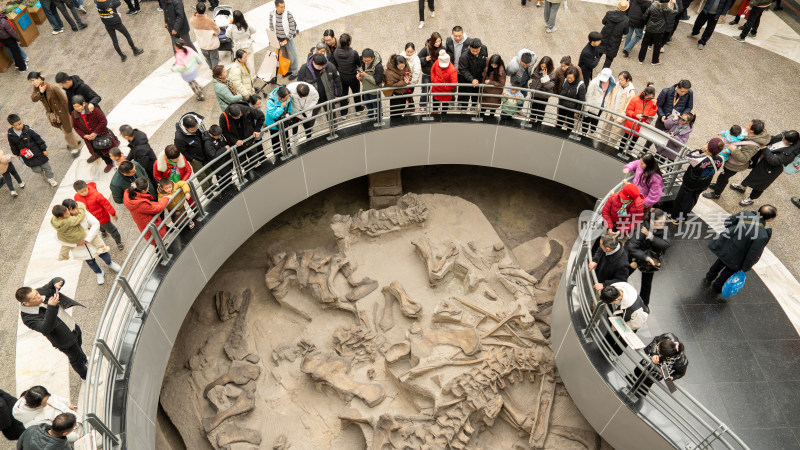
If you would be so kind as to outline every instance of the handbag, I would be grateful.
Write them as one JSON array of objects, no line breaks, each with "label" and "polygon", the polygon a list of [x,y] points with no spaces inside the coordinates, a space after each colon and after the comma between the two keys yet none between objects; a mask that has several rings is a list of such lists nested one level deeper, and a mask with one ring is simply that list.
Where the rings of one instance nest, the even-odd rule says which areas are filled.
[{"label": "handbag", "polygon": [[278,53],[278,74],[282,76],[286,76],[289,72],[291,61],[285,54],[288,50],[287,51],[285,46],[280,48],[280,50]]},{"label": "handbag", "polygon": [[746,279],[746,273],[742,271],[738,271],[732,275],[725,283],[722,288],[722,296],[725,300],[729,298],[741,291],[744,286]]},{"label": "handbag", "polygon": [[[97,151],[105,153],[113,146],[113,132],[107,128],[107,134],[99,135],[92,141],[92,148]],[[89,134],[93,133],[86,120],[85,115],[81,114],[80,115]]]}]

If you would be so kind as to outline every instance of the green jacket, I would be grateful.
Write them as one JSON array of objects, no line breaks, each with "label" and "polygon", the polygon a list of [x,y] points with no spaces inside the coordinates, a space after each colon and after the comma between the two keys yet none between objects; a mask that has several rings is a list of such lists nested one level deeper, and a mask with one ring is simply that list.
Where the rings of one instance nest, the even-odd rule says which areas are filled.
[{"label": "green jacket", "polygon": [[221,110],[225,111],[228,106],[232,103],[244,100],[242,94],[233,94],[226,84],[220,82],[215,79],[213,81],[213,87]]},{"label": "green jacket", "polygon": [[383,74],[384,72],[381,57],[378,52],[375,52],[375,57],[371,64],[367,67],[362,62],[362,68],[366,74],[361,81],[362,83],[362,91],[368,91],[383,87]]},{"label": "green jacket", "polygon": [[57,232],[57,238],[61,241],[66,242],[71,244],[75,244],[85,239],[87,232],[80,224],[85,219],[85,210],[82,204],[78,203],[79,214],[75,216],[71,216],[65,219],[61,219],[54,216],[51,219],[51,225]]},{"label": "green jacket", "polygon": [[[114,201],[119,204],[123,204],[123,196],[125,195],[125,191],[130,187],[131,182],[117,170],[111,180],[110,187]],[[132,161],[136,171],[135,177],[148,179],[149,185],[148,193],[155,199],[157,198],[156,190],[152,180],[149,179],[145,170],[137,161]]]},{"label": "green jacket", "polygon": [[758,151],[762,146],[766,146],[771,141],[771,136],[765,128],[760,134],[751,136],[746,136],[742,142],[752,141],[759,145],[737,145],[738,143],[733,144],[738,146],[732,151],[730,157],[724,166],[725,170],[733,172],[739,172],[749,168],[749,161]]}]

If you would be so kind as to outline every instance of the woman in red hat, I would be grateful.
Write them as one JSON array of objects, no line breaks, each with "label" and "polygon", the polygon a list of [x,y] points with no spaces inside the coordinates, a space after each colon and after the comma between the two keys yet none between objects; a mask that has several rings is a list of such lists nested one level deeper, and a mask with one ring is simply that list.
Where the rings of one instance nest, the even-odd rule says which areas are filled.
[{"label": "woman in red hat", "polygon": [[643,221],[644,201],[644,197],[639,190],[634,184],[626,184],[620,191],[612,194],[606,202],[602,210],[602,214],[607,230],[616,235],[626,235],[632,232]]}]

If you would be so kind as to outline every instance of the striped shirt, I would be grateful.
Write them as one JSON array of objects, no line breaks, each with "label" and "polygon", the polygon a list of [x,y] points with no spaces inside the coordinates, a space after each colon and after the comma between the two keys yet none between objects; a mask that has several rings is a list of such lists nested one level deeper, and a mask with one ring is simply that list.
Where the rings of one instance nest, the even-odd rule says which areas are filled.
[{"label": "striped shirt", "polygon": [[[278,14],[274,10],[270,12],[269,21],[269,26],[270,30],[274,31],[279,39],[293,39],[297,34],[297,26],[292,14],[285,9],[284,14]],[[283,15],[287,15],[289,30],[284,30],[283,21]]]}]

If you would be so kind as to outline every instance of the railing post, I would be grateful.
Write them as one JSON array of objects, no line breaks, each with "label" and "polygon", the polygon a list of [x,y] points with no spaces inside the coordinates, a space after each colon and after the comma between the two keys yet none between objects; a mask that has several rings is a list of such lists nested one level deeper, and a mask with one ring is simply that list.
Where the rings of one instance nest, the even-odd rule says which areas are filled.
[{"label": "railing post", "polygon": [[137,296],[130,285],[126,277],[120,275],[117,278],[117,282],[120,286],[133,305],[138,314],[144,314],[144,308]]},{"label": "railing post", "polygon": [[233,166],[231,175],[234,179],[234,183],[238,190],[244,183],[244,173],[238,153],[238,150],[236,146],[230,148],[231,151],[232,163]]},{"label": "railing post", "polygon": [[87,422],[95,429],[100,432],[103,436],[109,438],[112,442],[114,446],[118,446],[120,443],[120,437],[112,432],[99,417],[92,413],[87,413],[85,417]]},{"label": "railing post", "polygon": [[606,315],[607,305],[603,303],[598,304],[593,313],[589,323],[586,328],[583,332],[585,338],[587,342],[593,342],[593,339],[591,338],[591,334],[598,325],[601,318]]},{"label": "railing post", "polygon": [[476,108],[476,112],[475,116],[471,117],[472,122],[483,122],[483,119],[481,115],[481,110],[483,91],[483,84],[480,84],[479,87],[478,99],[478,103]]},{"label": "railing post", "polygon": [[100,338],[95,339],[95,344],[100,351],[103,355],[106,360],[108,360],[111,365],[115,367],[116,373],[124,377],[125,373],[125,367],[117,358],[104,339]]},{"label": "railing post", "polygon": [[720,425],[701,441],[693,449],[699,450],[708,448],[712,448],[711,444],[729,431],[729,429],[726,424],[720,422]]},{"label": "railing post", "polygon": [[380,89],[377,93],[377,97],[376,102],[377,102],[376,121],[373,125],[375,127],[381,127],[385,125],[385,123],[383,120],[383,112],[381,96],[381,92]]},{"label": "railing post", "polygon": [[[329,134],[327,137],[328,142],[338,138],[335,132],[334,116],[332,108],[326,108],[326,117],[328,118]],[[329,102],[329,106],[332,107],[334,106],[334,102]]]},{"label": "railing post", "polygon": [[650,363],[646,361],[645,366],[642,370],[642,373],[640,373],[633,383],[628,389],[628,397],[635,401],[638,400],[638,396],[636,392],[642,385],[648,376],[649,368]]},{"label": "railing post", "polygon": [[[285,127],[283,121],[278,122],[278,126],[279,142],[282,161],[289,158],[289,151],[288,138]],[[272,131],[268,129],[267,131]]]},{"label": "railing post", "polygon": [[420,119],[425,122],[434,120],[432,113],[434,105],[433,102],[432,87],[429,83],[427,86],[427,90],[424,94],[427,98],[426,108],[425,115]]},{"label": "railing post", "polygon": [[153,238],[159,252],[161,256],[160,264],[166,264],[172,256],[168,252],[166,247],[157,227],[152,223],[148,224],[148,228]]},{"label": "railing post", "polygon": [[[190,189],[190,195],[194,200],[194,204],[197,208],[198,215],[198,219],[204,219],[207,215],[201,201],[194,183],[191,179],[188,184]],[[197,178],[193,179],[196,183]],[[188,199],[187,202],[188,205]]]}]

